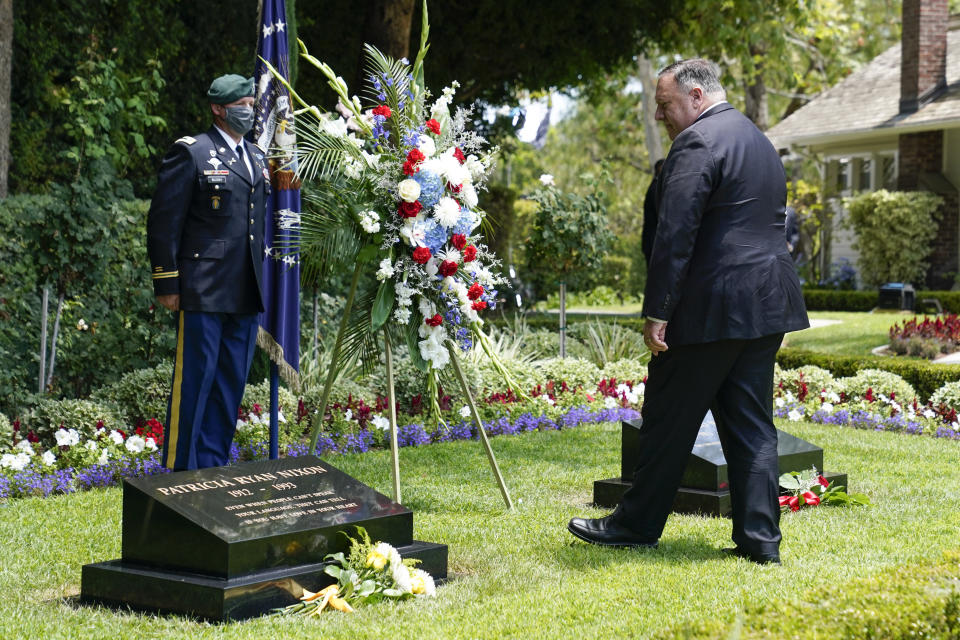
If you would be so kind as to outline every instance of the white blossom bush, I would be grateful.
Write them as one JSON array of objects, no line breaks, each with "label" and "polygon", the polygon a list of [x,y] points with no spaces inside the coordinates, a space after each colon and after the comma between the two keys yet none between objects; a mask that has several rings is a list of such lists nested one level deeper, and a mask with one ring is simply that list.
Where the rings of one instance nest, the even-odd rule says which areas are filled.
[{"label": "white blossom bush", "polygon": [[948,408],[960,411],[960,381],[953,381],[945,384],[931,395],[930,400],[934,407],[938,407],[942,404],[947,406]]},{"label": "white blossom bush", "polygon": [[873,396],[882,396],[889,398],[893,393],[898,402],[903,403],[911,402],[917,395],[913,387],[901,377],[892,373],[876,369],[863,369],[853,376],[837,380],[837,388],[852,398],[865,398],[869,389]]},{"label": "white blossom bush", "polygon": [[619,360],[607,363],[602,370],[602,376],[607,379],[614,378],[619,381],[629,380],[635,382],[641,382],[647,377],[647,366],[641,360],[624,358]]},{"label": "white blossom bush", "polygon": [[557,383],[566,382],[569,387],[582,386],[589,389],[593,386],[603,377],[600,369],[590,361],[580,358],[551,358],[537,362],[537,367],[541,374],[542,379],[547,382],[553,381]]}]

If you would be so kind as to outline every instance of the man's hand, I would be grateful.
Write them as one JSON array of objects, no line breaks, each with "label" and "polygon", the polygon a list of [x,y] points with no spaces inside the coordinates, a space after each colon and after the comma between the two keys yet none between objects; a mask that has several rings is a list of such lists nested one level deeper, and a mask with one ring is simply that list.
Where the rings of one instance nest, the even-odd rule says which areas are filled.
[{"label": "man's hand", "polygon": [[668,346],[665,342],[665,334],[667,323],[653,320],[648,318],[645,323],[643,330],[644,342],[654,357],[663,351],[667,350]]},{"label": "man's hand", "polygon": [[170,294],[168,295],[157,296],[157,300],[160,305],[174,312],[179,311],[180,307],[180,294]]}]

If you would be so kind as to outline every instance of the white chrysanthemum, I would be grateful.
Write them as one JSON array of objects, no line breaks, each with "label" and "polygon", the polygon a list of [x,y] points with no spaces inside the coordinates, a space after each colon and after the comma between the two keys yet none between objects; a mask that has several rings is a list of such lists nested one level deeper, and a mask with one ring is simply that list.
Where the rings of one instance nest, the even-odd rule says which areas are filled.
[{"label": "white chrysanthemum", "polygon": [[[18,442],[14,449],[20,452],[26,453],[28,455],[32,457],[35,453],[31,443],[25,439]],[[60,434],[62,431],[65,435],[67,431],[60,429],[55,435],[58,441],[58,446],[64,446],[59,443],[60,438]]]},{"label": "white chrysanthemum", "polygon": [[394,276],[394,269],[389,258],[385,258],[379,262],[379,268],[376,274],[377,280],[382,281]]},{"label": "white chrysanthemum", "polygon": [[487,288],[494,284],[495,280],[494,274],[486,267],[481,266],[476,269],[475,274],[476,279],[486,288]]},{"label": "white chrysanthemum", "polygon": [[418,150],[427,158],[432,157],[436,152],[436,146],[434,141],[431,136],[425,135],[421,135],[419,138]]},{"label": "white chrysanthemum", "polygon": [[542,174],[539,179],[541,183],[545,186],[552,186],[555,184],[554,180],[554,176],[551,174]]},{"label": "white chrysanthemum", "polygon": [[404,325],[409,324],[411,313],[409,309],[402,307],[398,307],[394,312],[393,316],[395,321],[399,324]]},{"label": "white chrysanthemum", "polygon": [[460,193],[461,199],[466,206],[471,209],[475,208],[478,204],[478,196],[476,190],[472,184],[468,183],[464,183]]},{"label": "white chrysanthemum", "polygon": [[467,156],[464,166],[470,174],[473,182],[475,182],[484,175],[486,169],[483,164],[476,155],[471,154]]},{"label": "white chrysanthemum", "polygon": [[390,426],[389,419],[380,415],[375,415],[371,421],[374,427],[383,431],[389,430]]},{"label": "white chrysanthemum", "polygon": [[460,205],[452,198],[443,196],[434,208],[433,215],[438,224],[446,228],[454,227],[458,222],[460,215]]},{"label": "white chrysanthemum", "polygon": [[42,462],[46,466],[51,466],[55,464],[56,460],[56,456],[52,451],[48,450],[41,457]]},{"label": "white chrysanthemum", "polygon": [[391,563],[390,567],[393,580],[397,589],[403,593],[412,593],[413,588],[413,584],[410,573],[410,569],[401,563],[397,564]]},{"label": "white chrysanthemum", "polygon": [[435,596],[436,592],[435,582],[429,573],[419,568],[412,568],[410,572],[412,583],[412,591],[414,594],[429,597]]},{"label": "white chrysanthemum", "polygon": [[112,430],[109,435],[109,439],[115,443],[115,444],[119,445],[123,444],[123,436],[120,432],[116,430]]},{"label": "white chrysanthemum", "polygon": [[145,440],[140,435],[131,435],[127,440],[125,444],[125,448],[132,453],[138,454],[144,450],[146,446]]},{"label": "white chrysanthemum", "polygon": [[399,197],[406,202],[414,202],[419,198],[421,190],[420,184],[414,180],[410,179],[405,179],[400,182],[397,187]]},{"label": "white chrysanthemum", "polygon": [[443,261],[450,261],[458,263],[460,262],[462,257],[460,252],[454,248],[451,248],[444,251],[440,252],[439,259]]}]

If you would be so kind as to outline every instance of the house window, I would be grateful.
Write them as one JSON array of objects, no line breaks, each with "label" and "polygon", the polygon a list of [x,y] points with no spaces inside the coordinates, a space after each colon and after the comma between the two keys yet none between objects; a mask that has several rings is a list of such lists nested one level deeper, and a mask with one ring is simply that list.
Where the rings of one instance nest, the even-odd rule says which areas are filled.
[{"label": "house window", "polygon": [[863,158],[856,161],[857,170],[857,180],[856,189],[860,191],[867,191],[872,190],[872,171],[873,163],[871,158]]},{"label": "house window", "polygon": [[835,192],[839,194],[844,194],[848,192],[850,188],[850,158],[841,158],[837,160],[836,175]]},{"label": "house window", "polygon": [[888,190],[895,190],[897,187],[897,164],[895,155],[882,155],[878,156],[879,172],[878,170],[879,187]]}]

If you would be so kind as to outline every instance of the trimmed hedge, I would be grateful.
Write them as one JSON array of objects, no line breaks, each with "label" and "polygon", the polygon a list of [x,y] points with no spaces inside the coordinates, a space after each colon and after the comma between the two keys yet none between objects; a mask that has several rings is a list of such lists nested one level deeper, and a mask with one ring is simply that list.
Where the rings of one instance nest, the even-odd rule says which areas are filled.
[{"label": "trimmed hedge", "polygon": [[[806,306],[809,311],[845,311],[850,312],[869,311],[878,305],[878,294],[876,290],[862,291],[819,289],[804,289],[803,293]],[[960,313],[960,292],[938,290],[922,290],[916,292],[916,304],[918,310],[933,311],[920,304],[923,299],[934,298],[939,300],[945,312]]]},{"label": "trimmed hedge", "polygon": [[873,356],[847,356],[828,354],[801,349],[783,348],[777,353],[777,362],[783,369],[793,369],[806,365],[815,365],[832,372],[835,377],[848,377],[853,376],[863,369],[878,369],[896,374],[912,385],[918,394],[918,399],[925,402],[929,397],[946,383],[960,380],[960,365],[940,365],[921,360],[914,360],[895,357]]}]

